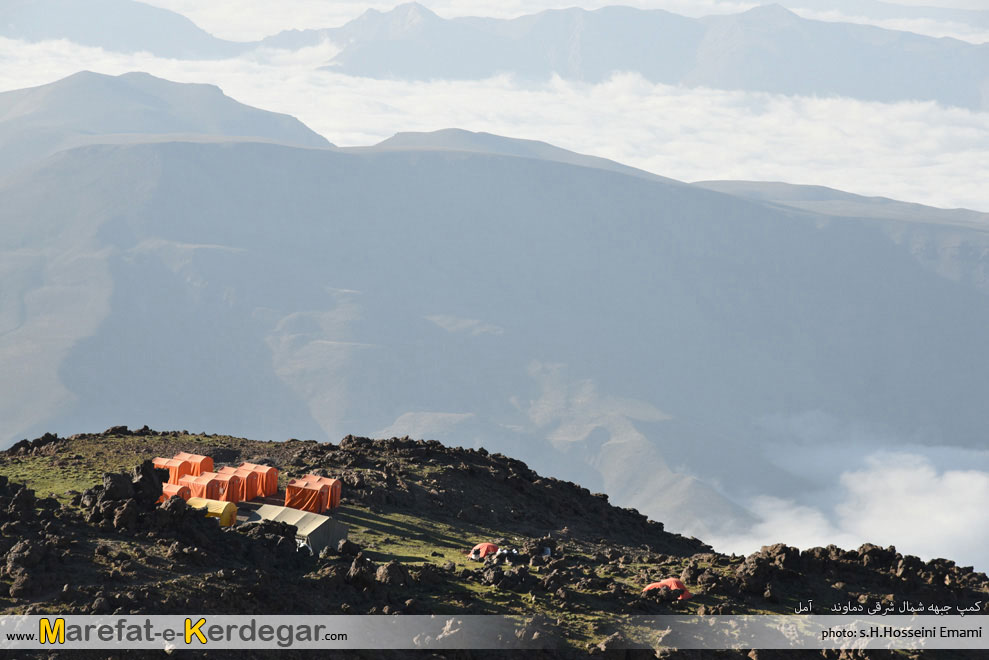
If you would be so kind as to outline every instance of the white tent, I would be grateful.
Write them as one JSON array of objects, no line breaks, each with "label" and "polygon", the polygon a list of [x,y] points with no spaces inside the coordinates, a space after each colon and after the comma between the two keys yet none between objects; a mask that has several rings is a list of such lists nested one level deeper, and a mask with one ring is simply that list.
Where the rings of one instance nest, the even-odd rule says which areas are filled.
[{"label": "white tent", "polygon": [[265,520],[283,522],[295,526],[297,530],[296,537],[301,543],[307,545],[316,555],[325,547],[336,547],[340,540],[347,538],[347,526],[327,516],[282,506],[263,504],[254,511],[249,513],[247,523],[258,522]]}]

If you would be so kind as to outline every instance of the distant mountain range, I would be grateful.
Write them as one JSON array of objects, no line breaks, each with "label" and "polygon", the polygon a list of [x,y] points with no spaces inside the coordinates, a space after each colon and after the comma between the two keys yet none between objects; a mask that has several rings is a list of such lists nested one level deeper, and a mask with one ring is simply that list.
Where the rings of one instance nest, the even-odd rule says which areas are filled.
[{"label": "distant mountain range", "polygon": [[[989,108],[989,44],[977,45],[950,39],[938,39],[862,25],[807,20],[778,5],[762,6],[740,14],[693,19],[659,10],[612,7],[591,11],[580,9],[553,10],[512,20],[480,18],[442,19],[419,4],[407,4],[385,14],[371,10],[337,31],[307,35],[328,38],[345,47],[328,65],[330,69],[353,75],[415,79],[470,79],[508,73],[524,78],[543,79],[555,74],[567,79],[598,82],[617,72],[630,71],[658,83],[804,95],[837,95],[874,101],[935,100],[945,104],[978,109]],[[295,36],[299,44],[304,33]]]},{"label": "distant mountain range", "polygon": [[[229,431],[252,437],[337,439],[348,432],[429,437],[510,453],[662,519],[673,529],[727,529],[752,522],[736,501],[755,492],[792,493],[806,484],[768,460],[764,419],[815,411],[933,443],[982,448],[989,415],[982,401],[989,356],[982,348],[989,317],[989,216],[852,196],[820,188],[734,182],[690,185],[540,143],[458,131],[399,135],[372,148],[338,149],[290,118],[243,107],[208,86],[178,85],[142,74],[81,74],[40,88],[0,94],[0,199],[0,441],[128,423]],[[51,155],[14,165],[28,147]]]},{"label": "distant mountain range", "polygon": [[[104,0],[82,3],[65,0],[16,0],[0,8],[0,36],[31,40],[61,38],[120,52],[148,51],[165,58],[228,58],[261,47],[298,49],[330,40],[342,49],[325,68],[350,75],[417,80],[483,78],[505,73],[524,79],[545,80],[552,76],[597,83],[618,72],[633,72],[657,83],[800,95],[839,96],[882,102],[921,100],[980,110],[989,109],[989,46],[889,30],[866,25],[806,20],[779,5],[766,5],[738,14],[690,18],[663,11],[614,6],[591,11],[576,8],[546,11],[509,20],[474,17],[444,19],[417,3],[403,4],[386,13],[371,9],[342,27],[286,31],[254,43],[235,43],[216,39],[179,15],[129,0]],[[867,10],[889,16],[910,9],[874,2]],[[983,18],[989,25],[989,12],[949,12],[950,16]],[[823,9],[827,3],[802,1],[801,6]]]}]

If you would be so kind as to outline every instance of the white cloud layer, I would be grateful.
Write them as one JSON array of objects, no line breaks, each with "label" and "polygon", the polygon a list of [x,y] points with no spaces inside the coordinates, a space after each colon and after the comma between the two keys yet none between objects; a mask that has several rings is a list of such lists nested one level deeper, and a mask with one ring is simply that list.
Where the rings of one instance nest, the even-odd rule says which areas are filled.
[{"label": "white cloud layer", "polygon": [[746,554],[778,541],[804,548],[834,544],[844,548],[855,548],[866,542],[884,545],[895,545],[900,552],[925,558],[946,557],[981,570],[989,569],[989,520],[983,504],[989,494],[989,451],[923,444],[921,438],[901,438],[858,424],[844,422],[818,411],[763,420],[767,439],[760,452],[766,461],[792,474],[804,487],[798,491],[770,492],[771,484],[763,485],[763,493],[741,503],[761,521],[744,534],[711,534],[705,539],[719,550]]},{"label": "white cloud layer", "polygon": [[[799,503],[794,500],[762,496],[750,502],[750,510],[762,520],[746,535],[713,538],[708,541],[721,551],[749,553],[764,545],[782,541],[803,548],[832,544],[853,549],[866,542],[882,545],[896,545],[899,551],[926,559],[948,555],[960,565],[973,565],[980,570],[986,570],[986,548],[989,543],[989,518],[985,514],[985,503],[989,497],[989,470],[972,468],[964,461],[954,468],[939,468],[926,456],[920,453],[879,451],[863,459],[850,452],[844,454],[846,461],[858,465],[838,474],[833,486],[838,502],[833,506]],[[989,462],[989,452],[966,452],[974,455],[975,462],[984,466]]]},{"label": "white cloud layer", "polygon": [[452,127],[546,141],[574,151],[601,156],[681,180],[724,179],[772,180],[823,185],[867,195],[877,195],[944,207],[965,207],[989,212],[989,199],[984,184],[989,178],[989,114],[942,107],[932,102],[885,104],[834,98],[787,97],[779,95],[682,88],[651,83],[634,74],[623,74],[596,85],[555,80],[543,85],[520,84],[505,76],[479,81],[419,83],[365,79],[314,70],[336,52],[330,44],[297,52],[268,51],[237,59],[193,62],[103,52],[62,41],[30,44],[0,38],[0,89],[7,90],[46,83],[84,69],[113,74],[139,70],[176,81],[214,83],[238,101],[269,110],[292,114],[341,147],[372,144],[400,131],[427,131]]}]

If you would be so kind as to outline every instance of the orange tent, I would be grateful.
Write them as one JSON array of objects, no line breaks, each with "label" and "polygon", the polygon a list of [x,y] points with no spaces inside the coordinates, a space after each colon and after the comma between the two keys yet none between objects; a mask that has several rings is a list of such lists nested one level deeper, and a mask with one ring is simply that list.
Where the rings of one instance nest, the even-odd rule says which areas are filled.
[{"label": "orange tent", "polygon": [[184,452],[180,452],[173,457],[176,459],[187,461],[192,465],[192,475],[199,476],[208,472],[212,472],[214,467],[212,458],[208,456],[192,454]]},{"label": "orange tent", "polygon": [[339,507],[342,493],[342,482],[338,479],[320,476],[313,474],[308,474],[303,477],[303,479],[326,485],[329,487],[329,500],[326,506],[327,510]]},{"label": "orange tent", "polygon": [[167,469],[169,473],[168,484],[178,485],[181,477],[192,473],[193,467],[188,461],[177,459],[168,459],[157,457],[153,459],[154,468]]},{"label": "orange tent", "polygon": [[329,486],[305,479],[291,479],[288,484],[286,490],[285,506],[315,513],[322,513],[325,509],[326,504],[329,500]]},{"label": "orange tent", "polygon": [[199,476],[191,475],[187,475],[181,478],[180,485],[188,486],[192,497],[195,497],[207,499],[218,500],[221,493],[221,484],[216,479],[217,474],[209,472]]},{"label": "orange tent", "polygon": [[256,498],[260,495],[260,474],[252,471],[240,468],[235,468],[231,466],[226,466],[217,471],[220,474],[233,474],[240,478],[240,486],[239,497],[240,501],[250,501]]},{"label": "orange tent", "polygon": [[495,554],[499,548],[495,544],[487,542],[476,544],[471,552],[472,556],[476,552],[480,558],[483,558],[490,554],[491,555]]},{"label": "orange tent", "polygon": [[191,495],[191,491],[188,486],[172,484],[163,484],[163,493],[157,502],[161,503],[175,496],[181,497],[184,501],[190,499]]},{"label": "orange tent", "polygon": [[259,465],[245,462],[240,465],[240,469],[250,470],[258,473],[259,479],[260,493],[265,496],[275,495],[278,490],[278,471],[276,467]]},{"label": "orange tent", "polygon": [[204,473],[211,475],[220,485],[220,495],[216,499],[220,501],[237,503],[243,500],[240,496],[241,492],[240,478],[236,474]]},{"label": "orange tent", "polygon": [[678,599],[679,600],[691,599],[692,595],[681,580],[674,578],[669,578],[661,581],[650,584],[643,589],[643,594],[651,590],[665,587],[671,590],[681,590],[682,592]]}]

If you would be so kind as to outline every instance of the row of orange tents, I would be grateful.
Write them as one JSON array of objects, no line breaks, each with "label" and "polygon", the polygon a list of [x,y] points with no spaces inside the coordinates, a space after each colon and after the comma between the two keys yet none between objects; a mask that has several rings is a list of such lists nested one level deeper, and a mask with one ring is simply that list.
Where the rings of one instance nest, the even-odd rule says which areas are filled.
[{"label": "row of orange tents", "polygon": [[[193,497],[229,502],[250,501],[258,497],[275,495],[278,490],[278,471],[275,467],[244,463],[237,467],[227,466],[215,471],[212,457],[181,452],[170,459],[162,458],[152,459],[155,467],[168,470],[169,476],[167,483],[163,485],[162,501],[176,495],[187,500]],[[300,478],[291,479],[287,485],[284,506],[316,513],[320,513],[339,507],[342,494],[342,484],[340,480],[312,474],[308,474]]]},{"label": "row of orange tents", "polygon": [[[177,496],[187,500],[191,497],[197,497],[224,502],[248,502],[258,497],[266,497],[278,493],[278,469],[270,466],[251,463],[242,463],[237,467],[228,466],[213,471],[213,458],[182,452],[170,458],[154,458],[154,466],[168,471],[168,482],[162,486],[162,500]],[[333,479],[315,474],[290,480],[285,490],[285,507],[320,513],[339,507],[343,486],[339,479]]]},{"label": "row of orange tents", "polygon": [[162,500],[176,495],[185,499],[192,497],[231,502],[249,501],[261,496],[275,495],[278,489],[278,472],[277,468],[249,463],[243,463],[237,467],[227,466],[215,471],[211,457],[181,452],[170,459],[160,458],[153,458],[154,467],[168,470],[169,476],[167,483],[163,485]]}]

